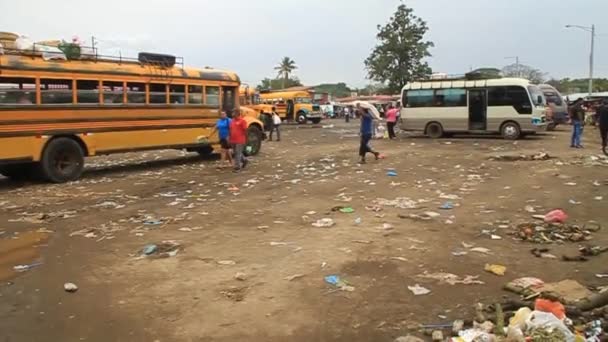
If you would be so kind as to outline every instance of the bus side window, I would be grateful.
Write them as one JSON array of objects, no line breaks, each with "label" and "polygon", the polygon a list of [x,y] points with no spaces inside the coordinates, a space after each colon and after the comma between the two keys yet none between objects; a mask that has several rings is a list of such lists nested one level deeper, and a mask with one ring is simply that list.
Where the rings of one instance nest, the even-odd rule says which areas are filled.
[{"label": "bus side window", "polygon": [[203,102],[203,88],[204,87],[200,86],[189,85],[188,88],[188,104],[202,104]]},{"label": "bus side window", "polygon": [[165,84],[152,83],[150,84],[149,85],[149,103],[152,104],[167,104],[167,85]]},{"label": "bus side window", "polygon": [[434,90],[411,90],[407,92],[407,102],[409,106],[413,108],[424,107],[432,107],[434,99]]},{"label": "bus side window", "polygon": [[123,82],[103,81],[103,96],[104,104],[108,105],[112,105],[123,104],[123,98],[125,89],[124,88]]},{"label": "bus side window", "polygon": [[467,107],[467,98],[465,89],[442,89],[436,90],[435,97],[435,107]]},{"label": "bus side window", "polygon": [[219,107],[219,87],[213,86],[207,86],[205,87],[206,91],[206,104],[209,105],[220,108]]},{"label": "bus side window", "polygon": [[129,82],[127,85],[127,103],[132,104],[145,104],[146,98],[146,91],[144,83],[133,83]]},{"label": "bus side window", "polygon": [[62,79],[41,79],[41,104],[73,104],[72,91],[72,80]]},{"label": "bus side window", "polygon": [[532,114],[532,105],[527,91],[525,88],[517,86],[507,86],[507,92],[513,106],[519,114]]},{"label": "bus side window", "polygon": [[185,86],[183,85],[170,85],[169,87],[170,97],[169,102],[170,100],[170,104],[185,104]]},{"label": "bus side window", "polygon": [[76,85],[77,91],[77,104],[99,104],[99,97],[100,93],[99,88],[99,82],[96,80],[76,80],[77,87]]},{"label": "bus side window", "polygon": [[36,103],[36,88],[35,79],[31,78],[18,78],[0,77],[0,105],[31,105]]}]

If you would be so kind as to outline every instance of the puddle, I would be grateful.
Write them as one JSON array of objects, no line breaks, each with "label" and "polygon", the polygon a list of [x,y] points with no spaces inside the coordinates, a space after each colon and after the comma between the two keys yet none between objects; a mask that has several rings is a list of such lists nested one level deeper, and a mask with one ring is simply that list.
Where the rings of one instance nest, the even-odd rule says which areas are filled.
[{"label": "puddle", "polygon": [[8,280],[16,276],[20,272],[15,272],[13,267],[17,265],[25,265],[33,263],[39,258],[41,250],[40,246],[44,244],[49,239],[49,234],[47,233],[33,231],[15,235],[19,238],[8,238],[0,239],[0,281]]}]

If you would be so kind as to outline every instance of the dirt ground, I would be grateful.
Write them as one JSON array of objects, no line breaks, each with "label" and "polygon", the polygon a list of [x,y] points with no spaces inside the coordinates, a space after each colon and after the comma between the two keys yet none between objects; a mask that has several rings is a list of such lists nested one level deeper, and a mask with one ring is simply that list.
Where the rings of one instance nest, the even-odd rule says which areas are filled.
[{"label": "dirt ground", "polygon": [[[608,254],[580,263],[534,257],[529,251],[537,245],[516,240],[509,234],[518,223],[534,221],[530,206],[540,215],[554,208],[564,208],[573,223],[584,224],[592,219],[608,227],[608,161],[598,157],[599,137],[594,129],[585,130],[585,150],[569,149],[569,127],[514,142],[488,137],[460,137],[438,140],[402,134],[396,141],[378,140],[372,143],[387,159],[357,165],[357,122],[326,121],[332,128],[284,127],[282,142],[266,142],[247,170],[239,174],[217,169],[217,162],[177,151],[146,152],[91,158],[82,181],[66,184],[17,184],[0,178],[0,342],[49,341],[388,341],[416,330],[419,324],[441,323],[470,317],[474,302],[492,303],[509,294],[501,289],[507,281],[524,276],[535,276],[549,282],[572,278],[587,286],[608,285],[608,280],[596,278],[595,273],[608,273]],[[483,285],[450,285],[418,277],[426,271],[478,276]],[[143,246],[172,239],[181,245],[176,256],[141,258]],[[534,154],[545,151],[554,159],[535,161],[496,161],[489,158],[499,154]],[[340,291],[323,281],[326,275],[340,275],[354,290]],[[576,254],[579,243],[548,245],[553,255]],[[413,201],[415,209],[396,208],[380,201],[404,197]],[[483,271],[486,263],[504,264],[508,271],[501,277]],[[488,254],[472,252],[458,256],[452,253],[465,250],[462,242],[491,250]],[[407,287],[418,284],[432,290],[427,296],[415,296]],[[333,218],[335,225],[329,228],[314,228],[311,223],[322,218]],[[592,244],[608,244],[605,228],[594,234]],[[441,215],[428,220],[411,219],[407,216],[430,211]],[[13,265],[38,263],[25,272],[13,273]],[[73,282],[80,288],[74,294],[63,291],[64,282]],[[353,207],[354,214],[331,210],[336,206]],[[450,211],[438,208],[448,200],[455,206]],[[494,241],[484,230],[503,238]],[[394,177],[386,175],[391,168],[397,173]]]}]

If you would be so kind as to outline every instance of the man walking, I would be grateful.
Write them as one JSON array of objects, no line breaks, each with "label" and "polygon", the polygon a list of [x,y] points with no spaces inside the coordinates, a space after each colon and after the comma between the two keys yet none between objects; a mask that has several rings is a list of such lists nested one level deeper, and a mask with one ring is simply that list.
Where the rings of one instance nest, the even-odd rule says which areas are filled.
[{"label": "man walking", "polygon": [[247,123],[242,117],[239,109],[235,109],[233,114],[233,118],[230,124],[230,142],[233,146],[234,152],[234,172],[239,172],[247,166],[248,161],[244,155],[244,149],[246,144],[247,136]]},{"label": "man walking", "polygon": [[359,153],[360,159],[359,164],[365,164],[366,162],[365,157],[368,152],[374,154],[376,160],[378,160],[380,154],[372,149],[369,144],[370,140],[372,139],[373,133],[373,117],[371,113],[365,108],[361,108],[360,104],[357,104],[357,111],[360,116],[361,120],[360,133],[361,137]]},{"label": "man walking", "polygon": [[220,167],[224,167],[225,162],[228,161],[229,165],[233,167],[233,162],[231,152],[231,147],[229,141],[230,131],[230,127],[231,119],[227,117],[227,113],[222,110],[220,119],[216,122],[216,126],[210,135],[212,135],[217,131],[220,140],[221,152],[221,158]]},{"label": "man walking", "polygon": [[579,99],[573,106],[570,111],[570,117],[572,124],[573,128],[571,142],[571,148],[584,148],[581,144],[581,140],[583,131],[583,127],[585,119],[585,112],[582,106],[583,100]]},{"label": "man walking", "polygon": [[272,141],[273,132],[276,131],[277,138],[277,142],[281,140],[280,135],[280,131],[281,119],[277,112],[275,107],[272,107],[272,124],[269,136],[269,141]]},{"label": "man walking", "polygon": [[604,99],[602,106],[600,106],[597,112],[597,118],[599,129],[600,134],[602,142],[602,149],[604,154],[608,155],[607,147],[608,143],[608,99]]}]

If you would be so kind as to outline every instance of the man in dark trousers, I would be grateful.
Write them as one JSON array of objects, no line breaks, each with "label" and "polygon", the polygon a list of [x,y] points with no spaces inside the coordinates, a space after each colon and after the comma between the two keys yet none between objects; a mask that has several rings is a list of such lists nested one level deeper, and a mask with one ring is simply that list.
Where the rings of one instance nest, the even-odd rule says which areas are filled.
[{"label": "man in dark trousers", "polygon": [[358,103],[357,105],[357,112],[360,116],[361,120],[360,135],[361,135],[360,148],[359,153],[360,159],[359,164],[365,164],[366,162],[365,157],[368,152],[373,154],[378,161],[380,154],[375,151],[370,147],[369,143],[372,138],[373,134],[373,117],[371,113],[366,108],[362,108]]},{"label": "man in dark trousers", "polygon": [[602,141],[602,147],[604,154],[608,155],[607,147],[608,143],[608,99],[604,99],[602,104],[599,108],[597,112],[597,117],[600,134]]},{"label": "man in dark trousers", "polygon": [[582,148],[581,140],[583,131],[583,127],[585,120],[585,111],[583,107],[583,99],[579,99],[573,104],[569,111],[569,113],[573,128],[572,132],[571,143],[571,148]]}]

